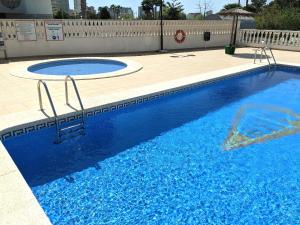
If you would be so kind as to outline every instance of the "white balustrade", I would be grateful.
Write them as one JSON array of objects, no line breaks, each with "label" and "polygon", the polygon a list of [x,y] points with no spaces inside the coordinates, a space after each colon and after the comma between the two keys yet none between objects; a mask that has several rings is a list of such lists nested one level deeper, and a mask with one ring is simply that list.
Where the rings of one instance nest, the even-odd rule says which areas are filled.
[{"label": "white balustrade", "polygon": [[276,49],[288,50],[295,51],[300,51],[300,31],[296,31],[274,30],[267,30],[247,29],[242,29],[239,33],[239,45],[242,46],[258,47],[262,47],[263,43],[269,47]]}]

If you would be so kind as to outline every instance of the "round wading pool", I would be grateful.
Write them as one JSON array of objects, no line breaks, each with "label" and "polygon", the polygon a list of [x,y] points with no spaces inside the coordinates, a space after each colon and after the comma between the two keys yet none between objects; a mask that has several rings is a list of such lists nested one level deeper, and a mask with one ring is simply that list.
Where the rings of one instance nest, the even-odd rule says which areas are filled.
[{"label": "round wading pool", "polygon": [[66,60],[55,61],[37,64],[29,67],[27,71],[34,73],[46,75],[59,75],[63,76],[70,75],[75,76],[82,75],[99,74],[113,72],[126,68],[127,64],[117,61],[113,60],[95,59],[72,59]]},{"label": "round wading pool", "polygon": [[99,58],[70,58],[68,59],[50,60],[44,61],[37,63],[32,63],[24,68],[18,68],[11,72],[12,75],[20,77],[32,79],[53,80],[63,80],[66,76],[70,75],[75,79],[83,80],[84,79],[95,79],[120,76],[127,75],[139,71],[142,67],[141,65],[135,62],[130,61],[126,60],[115,59]]}]

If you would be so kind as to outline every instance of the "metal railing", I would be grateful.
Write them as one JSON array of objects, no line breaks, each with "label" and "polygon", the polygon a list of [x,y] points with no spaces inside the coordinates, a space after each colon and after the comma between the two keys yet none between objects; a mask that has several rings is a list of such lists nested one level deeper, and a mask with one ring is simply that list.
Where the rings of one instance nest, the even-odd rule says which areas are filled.
[{"label": "metal railing", "polygon": [[[59,127],[58,115],[57,113],[52,99],[47,85],[44,81],[40,80],[39,80],[37,85],[39,102],[40,110],[45,114],[43,103],[41,88],[42,85],[44,88],[50,104],[55,120],[56,134],[56,138],[55,143],[57,144],[61,143],[63,139],[62,137],[67,134],[71,134],[70,133],[63,133],[69,130],[73,133],[79,130],[81,130],[84,135],[84,118],[85,112],[79,92],[75,81],[71,76],[67,76],[65,79],[65,89],[66,105],[71,106],[69,102],[68,83],[68,81],[71,81],[73,85],[76,95],[80,105],[81,110],[81,123],[76,124],[74,125],[70,125],[63,128]],[[74,127],[80,128],[74,130]]]},{"label": "metal railing", "polygon": [[57,142],[59,139],[59,135],[58,120],[58,116],[52,100],[47,84],[43,81],[41,80],[39,80],[37,85],[39,101],[40,110],[45,113],[43,105],[42,95],[41,90],[41,84],[42,84],[45,90],[47,96],[53,113],[55,118],[55,122],[56,130]]},{"label": "metal railing", "polygon": [[277,63],[272,50],[270,47],[266,46],[265,42],[263,41],[261,41],[261,43],[262,47],[260,47],[255,50],[254,63],[256,63],[257,55],[259,51],[260,53],[260,62],[262,62],[263,54],[264,54],[268,62],[269,66],[270,69],[271,67],[271,63],[268,55],[266,51],[269,50],[272,58],[276,67]]},{"label": "metal railing", "polygon": [[84,114],[85,112],[82,102],[77,86],[75,80],[70,76],[66,76],[65,81],[65,91],[66,103],[69,107],[70,105],[69,101],[68,84],[69,79],[72,83],[78,100],[80,105],[81,109],[82,118],[84,118]]}]

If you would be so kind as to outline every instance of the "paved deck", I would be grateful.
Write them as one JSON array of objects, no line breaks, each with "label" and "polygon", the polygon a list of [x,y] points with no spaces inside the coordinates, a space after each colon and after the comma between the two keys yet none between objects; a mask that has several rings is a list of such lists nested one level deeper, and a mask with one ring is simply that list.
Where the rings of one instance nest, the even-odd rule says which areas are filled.
[{"label": "paved deck", "polygon": [[[200,51],[194,51],[178,53],[157,54],[153,54],[129,56],[120,57],[141,63],[144,67],[141,71],[127,76],[121,77],[93,80],[85,80],[77,82],[83,101],[94,98],[100,98],[107,99],[116,95],[123,91],[135,88],[142,87],[163,82],[177,79],[193,75],[241,65],[252,62],[253,52],[251,48],[242,48],[237,50],[237,54],[234,56],[225,55],[223,49],[218,50]],[[0,116],[31,110],[38,110],[38,99],[36,87],[37,81],[19,78],[8,75],[11,68],[23,66],[34,61],[39,62],[39,60],[32,60],[30,61],[12,61],[6,64],[0,64]],[[71,111],[64,104],[64,84],[60,81],[52,81],[48,83],[54,102],[58,107],[58,114],[62,114]],[[295,63],[300,63],[300,52],[274,51],[277,60]],[[73,99],[75,103],[77,99]]]},{"label": "paved deck", "polygon": [[[238,49],[236,56],[225,55],[223,50],[193,51],[181,53],[153,54],[130,56],[124,56],[124,58],[136,61],[144,65],[144,69],[134,74],[122,77],[94,80],[78,81],[78,86],[82,96],[84,105],[90,107],[128,98],[149,93],[169,87],[198,82],[202,80],[213,79],[225,74],[229,74],[254,67],[252,57],[253,51],[248,48]],[[0,224],[50,224],[50,222],[37,202],[28,186],[5,149],[0,143]],[[46,118],[44,114],[38,110],[38,99],[36,87],[38,81],[19,78],[9,75],[9,70],[16,67],[25,66],[33,60],[28,61],[12,61],[6,64],[0,64],[0,131],[4,128],[22,123],[26,121],[28,122]],[[53,81],[48,83],[56,105],[58,106],[58,113],[63,114],[72,110],[64,105],[64,85],[62,81]],[[274,51],[277,60],[285,62],[300,64],[300,52]],[[71,101],[76,103],[76,99],[72,98]],[[45,107],[50,108],[45,103]]]}]

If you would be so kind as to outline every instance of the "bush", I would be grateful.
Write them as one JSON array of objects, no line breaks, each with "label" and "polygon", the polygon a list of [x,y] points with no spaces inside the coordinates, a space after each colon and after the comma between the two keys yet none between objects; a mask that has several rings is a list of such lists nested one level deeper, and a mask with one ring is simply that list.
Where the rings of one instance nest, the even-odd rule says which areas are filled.
[{"label": "bush", "polygon": [[255,19],[256,19],[257,28],[260,29],[265,29],[286,30],[300,30],[300,8],[282,8],[275,4],[273,5],[265,8],[262,12],[257,15]]}]

